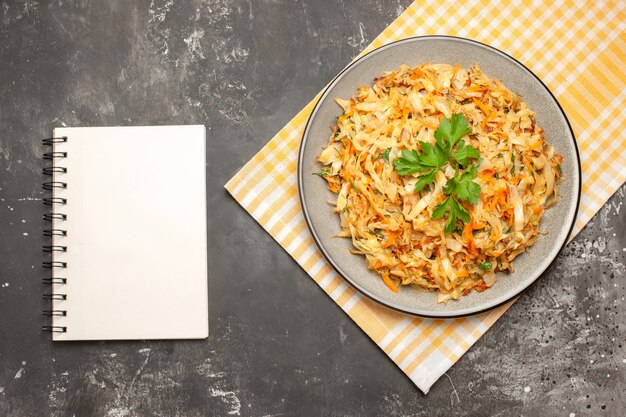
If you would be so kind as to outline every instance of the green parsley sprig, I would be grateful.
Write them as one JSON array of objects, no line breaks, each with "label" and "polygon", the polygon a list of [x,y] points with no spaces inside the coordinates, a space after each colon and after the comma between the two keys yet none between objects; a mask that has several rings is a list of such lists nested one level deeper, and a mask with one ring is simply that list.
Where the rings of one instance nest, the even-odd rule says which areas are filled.
[{"label": "green parsley sprig", "polygon": [[419,193],[425,186],[434,182],[436,174],[447,161],[445,152],[438,143],[434,145],[427,142],[420,142],[422,153],[420,154],[415,150],[402,150],[402,157],[394,159],[394,165],[399,174],[403,176],[426,171],[428,173],[418,176],[418,181],[415,186],[415,191]]},{"label": "green parsley sprig", "polygon": [[471,180],[477,176],[477,165],[472,162],[480,157],[479,151],[461,139],[472,131],[467,120],[463,114],[455,114],[450,118],[443,118],[434,134],[436,141],[434,145],[427,142],[420,141],[421,153],[416,150],[403,150],[400,157],[393,161],[398,174],[404,176],[419,173],[418,180],[415,186],[415,192],[419,192],[426,186],[435,182],[436,173],[449,163],[455,170],[455,175],[446,182],[444,192],[448,197],[433,210],[432,216],[436,219],[443,218],[447,211],[448,215],[444,231],[448,233],[452,232],[456,226],[457,218],[466,223],[470,221],[470,215],[459,201],[466,201],[472,204],[477,204],[481,186]]}]

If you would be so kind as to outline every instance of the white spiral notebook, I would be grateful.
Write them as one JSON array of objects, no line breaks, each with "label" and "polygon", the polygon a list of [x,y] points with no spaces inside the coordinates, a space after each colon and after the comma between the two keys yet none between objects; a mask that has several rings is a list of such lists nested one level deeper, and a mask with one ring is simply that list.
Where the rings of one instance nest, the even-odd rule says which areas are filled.
[{"label": "white spiral notebook", "polygon": [[51,301],[44,314],[51,316],[51,322],[43,328],[52,332],[53,340],[162,339],[208,338],[208,302],[206,196],[205,128],[201,125],[184,126],[102,127],[54,128],[53,137],[43,141],[49,147],[43,157],[51,162],[43,171],[47,177],[43,187],[51,193],[44,201],[51,210],[43,217],[51,223],[43,233],[50,237],[43,249],[51,256],[43,263],[52,273],[43,280],[47,287],[45,298]]}]

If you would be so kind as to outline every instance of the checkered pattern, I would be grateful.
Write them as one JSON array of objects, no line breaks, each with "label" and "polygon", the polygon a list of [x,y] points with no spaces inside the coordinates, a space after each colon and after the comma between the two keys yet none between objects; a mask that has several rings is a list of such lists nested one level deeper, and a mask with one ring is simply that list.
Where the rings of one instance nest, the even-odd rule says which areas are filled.
[{"label": "checkered pattern", "polygon": [[[576,135],[581,154],[583,174],[582,199],[574,233],[581,229],[626,179],[626,137],[623,132],[626,109],[626,15],[624,2],[580,1],[527,2],[475,1],[464,3],[453,0],[413,4],[376,38],[362,53],[368,52],[389,42],[412,36],[446,34],[474,39],[509,53],[537,74],[555,94],[568,116]],[[254,218],[269,232],[324,290],[424,392],[465,353],[474,342],[505,312],[512,302],[489,312],[461,319],[441,320],[415,318],[382,307],[362,296],[333,271],[317,249],[307,229],[297,195],[297,154],[305,123],[319,95],[294,117],[225,187]]]}]

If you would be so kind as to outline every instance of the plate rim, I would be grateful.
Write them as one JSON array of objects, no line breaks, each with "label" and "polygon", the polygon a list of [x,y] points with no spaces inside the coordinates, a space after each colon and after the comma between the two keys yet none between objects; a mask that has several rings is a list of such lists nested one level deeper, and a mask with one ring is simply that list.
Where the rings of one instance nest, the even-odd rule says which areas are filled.
[{"label": "plate rim", "polygon": [[[322,91],[306,122],[298,152],[297,179],[298,196],[307,227],[317,247],[326,261],[331,265],[335,272],[345,280],[361,294],[385,307],[412,316],[439,319],[448,319],[466,317],[490,311],[504,305],[522,294],[551,268],[557,258],[569,241],[579,212],[582,190],[582,173],[580,153],[575,135],[568,117],[560,103],[545,83],[531,70],[512,56],[494,47],[472,39],[448,35],[424,35],[404,38],[381,46],[359,57],[351,62],[334,77]],[[399,44],[419,40],[434,40],[443,39],[469,43],[490,50],[507,58],[520,66],[530,74],[545,89],[557,106],[566,123],[573,141],[576,159],[576,164],[578,180],[576,184],[577,190],[576,202],[572,219],[568,229],[567,236],[559,249],[554,254],[553,258],[537,276],[521,289],[504,300],[484,308],[472,309],[466,313],[456,314],[437,313],[429,314],[420,313],[405,309],[397,305],[392,305],[376,296],[366,289],[362,287],[342,271],[322,245],[318,236],[311,222],[303,192],[303,168],[304,150],[309,132],[310,126],[320,107],[320,103],[325,99],[331,89],[345,73],[367,57]]]}]

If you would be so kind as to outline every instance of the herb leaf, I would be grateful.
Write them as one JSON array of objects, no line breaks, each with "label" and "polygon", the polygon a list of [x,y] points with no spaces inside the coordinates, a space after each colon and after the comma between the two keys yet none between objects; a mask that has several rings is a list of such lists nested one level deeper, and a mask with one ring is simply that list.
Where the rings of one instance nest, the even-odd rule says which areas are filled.
[{"label": "herb leaf", "polygon": [[464,167],[468,165],[471,159],[475,159],[480,157],[480,152],[475,148],[471,145],[466,145],[464,140],[460,140],[456,149],[453,155],[453,157],[459,164]]},{"label": "herb leaf", "polygon": [[321,177],[325,177],[329,172],[330,174],[330,167],[323,167],[321,171],[319,172],[314,172],[313,175],[317,175]]},{"label": "herb leaf", "polygon": [[455,228],[456,227],[457,217],[456,212],[451,208],[448,215],[448,218],[445,225],[444,232],[447,234],[451,233]]},{"label": "herb leaf", "polygon": [[425,171],[429,169],[429,167],[425,166],[420,163],[420,156],[416,150],[402,150],[402,157],[394,159],[394,165],[399,175],[403,176],[413,174],[413,173]]},{"label": "herb leaf", "polygon": [[389,160],[389,157],[391,148],[387,148],[381,155],[382,159],[384,159],[388,164]]},{"label": "herb leaf", "polygon": [[414,150],[403,150],[401,157],[394,160],[394,164],[398,172],[398,174],[403,176],[425,171],[431,171],[434,167],[437,171],[447,160],[445,152],[437,145],[433,146],[432,144],[425,142],[420,142],[422,152],[421,154]]},{"label": "herb leaf", "polygon": [[492,268],[494,266],[489,262],[485,262],[481,262],[478,266],[480,266],[478,267],[486,271]]},{"label": "herb leaf", "polygon": [[477,176],[477,169],[476,165],[472,165],[459,177],[456,176],[449,179],[446,184],[444,190],[445,194],[449,195],[454,194],[459,199],[463,201],[467,201],[474,205],[478,203],[479,196],[481,189],[480,185],[471,180]]},{"label": "herb leaf", "polygon": [[423,175],[418,176],[418,181],[415,185],[415,192],[418,192],[422,190],[425,186],[430,184],[434,182],[439,168],[438,167],[433,169],[428,173]]},{"label": "herb leaf", "polygon": [[454,212],[455,210],[457,216],[465,223],[471,222],[470,221],[470,216],[468,211],[460,204],[456,198],[453,198],[453,202],[450,206],[451,210],[454,209]]},{"label": "herb leaf", "polygon": [[472,204],[477,204],[479,199],[479,195],[481,190],[481,186],[475,182],[471,181],[470,179],[466,179],[462,178],[459,182],[459,186],[458,186],[455,194],[461,200],[470,202]]},{"label": "herb leaf", "polygon": [[443,217],[445,214],[449,206],[451,197],[448,197],[448,198],[439,204],[435,207],[432,213],[432,217],[435,219],[439,219]]},{"label": "herb leaf", "polygon": [[455,229],[457,218],[466,223],[470,221],[470,216],[466,209],[460,204],[454,196],[450,196],[441,203],[437,205],[433,211],[432,216],[435,219],[441,219],[448,210],[448,218],[445,225],[444,231],[446,234],[450,233]]},{"label": "herb leaf", "polygon": [[386,148],[385,151],[373,159],[375,160],[384,159],[388,164],[389,160],[389,159],[391,148]]},{"label": "herb leaf", "polygon": [[449,155],[453,146],[464,136],[471,132],[468,121],[463,114],[455,114],[450,118],[444,117],[441,121],[438,128],[434,133],[437,142],[447,153]]},{"label": "herb leaf", "polygon": [[447,160],[447,158],[444,150],[437,144],[434,146],[427,142],[420,142],[422,150],[422,154],[420,156],[420,162],[424,165],[431,167],[436,167],[438,168],[444,165]]},{"label": "herb leaf", "polygon": [[419,172],[429,171],[418,177],[418,181],[415,186],[415,192],[420,192],[425,186],[435,182],[436,174],[443,165],[448,161],[445,153],[438,144],[434,145],[426,142],[420,142],[422,152],[421,154],[414,150],[410,151],[402,150],[402,157],[395,159],[394,163],[399,175],[407,175]]}]

